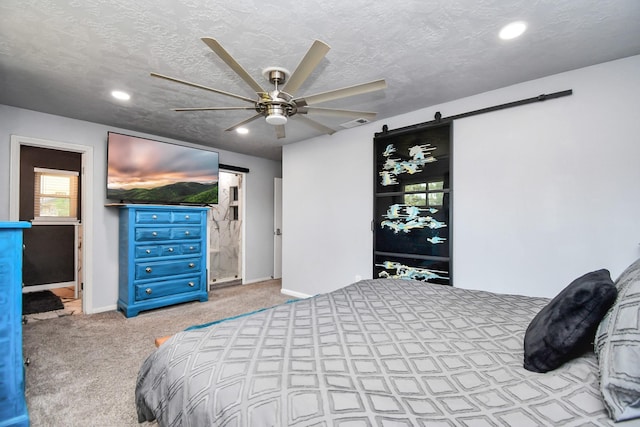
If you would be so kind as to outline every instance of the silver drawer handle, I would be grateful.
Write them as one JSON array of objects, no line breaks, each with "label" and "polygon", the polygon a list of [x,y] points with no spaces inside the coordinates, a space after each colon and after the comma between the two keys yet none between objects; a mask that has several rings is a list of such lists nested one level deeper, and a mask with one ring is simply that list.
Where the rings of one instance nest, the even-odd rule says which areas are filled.
[{"label": "silver drawer handle", "polygon": [[150,267],[146,267],[145,269],[146,273],[150,273],[152,272],[152,268]]},{"label": "silver drawer handle", "polygon": [[153,231],[152,234],[152,236],[157,236],[157,232],[155,231]]},{"label": "silver drawer handle", "polygon": [[185,215],[185,219],[188,220],[190,219],[190,216],[189,215]]},{"label": "silver drawer handle", "polygon": [[150,254],[151,252],[148,248],[146,251],[147,254]]},{"label": "silver drawer handle", "polygon": [[155,219],[153,220],[157,219],[157,215],[153,214],[155,215],[152,215],[152,219]]},{"label": "silver drawer handle", "polygon": [[195,266],[195,264],[194,263],[190,263],[188,264],[189,268],[194,268]]},{"label": "silver drawer handle", "polygon": [[152,293],[152,289],[150,288],[148,288],[145,290],[146,294],[150,294]]},{"label": "silver drawer handle", "polygon": [[190,232],[189,231],[185,231],[185,235],[190,235]]},{"label": "silver drawer handle", "polygon": [[195,286],[194,282],[188,282],[188,286],[193,287]]},{"label": "silver drawer handle", "polygon": [[171,247],[169,248],[168,249],[169,252],[173,252],[175,250]]},{"label": "silver drawer handle", "polygon": [[194,250],[195,249],[192,245],[191,247],[190,245],[189,250]]}]

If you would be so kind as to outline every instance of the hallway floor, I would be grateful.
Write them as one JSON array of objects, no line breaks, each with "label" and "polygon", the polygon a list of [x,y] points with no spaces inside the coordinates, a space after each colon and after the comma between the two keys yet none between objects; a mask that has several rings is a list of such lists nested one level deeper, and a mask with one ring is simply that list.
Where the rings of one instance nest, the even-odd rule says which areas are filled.
[{"label": "hallway floor", "polygon": [[51,289],[52,292],[60,297],[64,305],[64,309],[40,313],[37,313],[26,315],[27,321],[35,321],[67,316],[72,315],[82,314],[82,306],[81,293],[78,299],[74,299],[74,287],[66,287],[64,288]]}]

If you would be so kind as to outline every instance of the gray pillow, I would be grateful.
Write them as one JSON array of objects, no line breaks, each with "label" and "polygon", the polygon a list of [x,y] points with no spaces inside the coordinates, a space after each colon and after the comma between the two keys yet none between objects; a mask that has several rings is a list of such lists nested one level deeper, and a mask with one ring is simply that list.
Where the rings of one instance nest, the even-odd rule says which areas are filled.
[{"label": "gray pillow", "polygon": [[616,421],[622,421],[640,418],[640,258],[626,269],[614,283],[618,289],[618,296],[615,303],[603,319],[596,332],[595,350],[598,357],[600,372],[600,386],[606,407],[611,417]]},{"label": "gray pillow", "polygon": [[596,330],[600,322],[607,311],[615,301],[617,292],[608,270],[602,269],[585,274],[574,280],[537,314],[527,328],[524,339],[524,368],[531,371],[543,373],[557,368],[566,362],[581,355],[593,347],[593,342]]}]

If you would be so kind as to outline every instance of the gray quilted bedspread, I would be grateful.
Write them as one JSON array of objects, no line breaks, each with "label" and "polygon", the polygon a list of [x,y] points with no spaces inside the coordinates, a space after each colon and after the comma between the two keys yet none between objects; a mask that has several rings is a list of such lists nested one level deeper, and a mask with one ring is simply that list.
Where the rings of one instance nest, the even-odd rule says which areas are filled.
[{"label": "gray quilted bedspread", "polygon": [[204,328],[178,333],[150,355],[141,368],[136,389],[136,398],[139,422],[156,419],[161,426],[516,426],[557,426],[612,425],[604,409],[598,387],[597,363],[594,354],[590,353],[544,375],[523,370],[523,336],[529,322],[546,303],[547,299],[489,293],[403,280],[378,279],[362,281],[330,293],[287,304]]}]

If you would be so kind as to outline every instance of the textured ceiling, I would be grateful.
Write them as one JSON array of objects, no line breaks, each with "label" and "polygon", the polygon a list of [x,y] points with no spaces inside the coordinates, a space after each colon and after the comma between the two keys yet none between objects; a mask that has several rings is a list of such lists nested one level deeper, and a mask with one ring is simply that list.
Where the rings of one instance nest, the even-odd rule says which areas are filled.
[{"label": "textured ceiling", "polygon": [[[371,0],[281,0],[277,2],[234,0],[1,0],[0,5],[0,103],[196,143],[272,159],[281,159],[281,146],[321,134],[293,117],[286,126],[287,138],[277,140],[273,128],[260,119],[250,123],[248,136],[223,130],[255,114],[250,111],[202,112],[172,112],[173,107],[248,106],[237,99],[149,77],[152,71],[253,98],[253,91],[199,39],[203,37],[215,37],[256,80],[268,87],[260,71],[269,66],[281,66],[293,71],[315,39],[321,39],[333,48],[295,95],[303,96],[383,78],[389,83],[386,90],[325,103],[319,106],[379,112],[379,119],[532,79],[640,53],[640,0],[405,0],[399,2]],[[529,28],[522,38],[506,42],[496,37],[501,26],[514,20],[525,20]],[[133,99],[122,104],[109,96],[112,89],[129,90]],[[316,120],[335,129],[348,120],[316,116]]]}]

